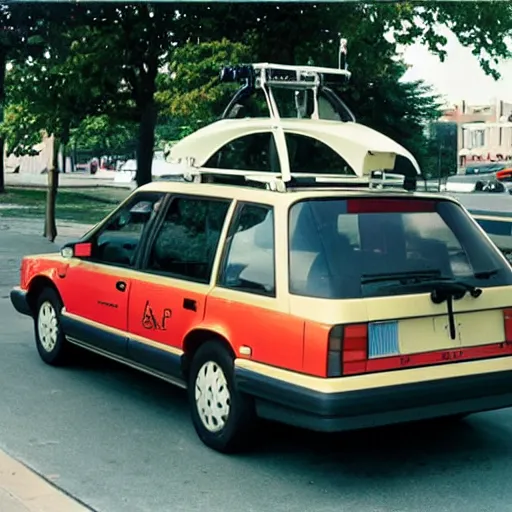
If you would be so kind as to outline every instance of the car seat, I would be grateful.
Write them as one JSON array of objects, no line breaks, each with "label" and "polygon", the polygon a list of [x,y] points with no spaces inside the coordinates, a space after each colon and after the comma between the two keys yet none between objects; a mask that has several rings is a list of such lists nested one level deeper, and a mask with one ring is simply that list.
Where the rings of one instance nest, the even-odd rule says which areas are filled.
[{"label": "car seat", "polygon": [[348,238],[336,232],[333,237],[325,241],[324,250],[317,255],[310,268],[307,279],[306,294],[312,297],[335,298],[346,298],[358,296],[360,292],[360,269],[357,254],[352,247]]}]

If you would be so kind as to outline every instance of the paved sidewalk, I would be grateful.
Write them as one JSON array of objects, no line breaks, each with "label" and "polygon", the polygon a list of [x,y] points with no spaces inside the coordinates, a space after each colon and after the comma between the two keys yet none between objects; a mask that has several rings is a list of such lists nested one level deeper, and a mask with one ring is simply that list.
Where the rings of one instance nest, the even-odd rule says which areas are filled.
[{"label": "paved sidewalk", "polygon": [[[111,171],[100,171],[95,175],[91,175],[83,173],[68,173],[59,175],[59,188],[86,188],[107,187],[129,189],[134,189],[133,183],[124,183],[114,182],[114,173]],[[25,173],[19,174],[5,173],[5,182],[6,186],[40,187],[46,187],[48,182],[47,175]]]},{"label": "paved sidewalk", "polygon": [[62,492],[22,464],[0,450],[0,512],[91,512],[91,509],[82,505]]}]

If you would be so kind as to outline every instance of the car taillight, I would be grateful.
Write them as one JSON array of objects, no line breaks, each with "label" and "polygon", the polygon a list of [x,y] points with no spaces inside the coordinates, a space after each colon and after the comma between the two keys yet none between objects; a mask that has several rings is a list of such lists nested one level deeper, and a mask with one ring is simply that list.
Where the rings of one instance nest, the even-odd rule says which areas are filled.
[{"label": "car taillight", "polygon": [[508,342],[512,343],[512,308],[509,308],[504,310],[504,318],[505,336],[505,340]]},{"label": "car taillight", "polygon": [[368,345],[368,328],[367,324],[345,325],[342,348],[343,358],[343,375],[362,373],[366,371],[366,364],[368,357],[368,353],[367,349]]},{"label": "car taillight", "polygon": [[330,331],[328,345],[327,376],[332,377],[361,373],[365,373],[368,356],[368,328],[367,324],[353,324],[351,325],[336,325]]}]

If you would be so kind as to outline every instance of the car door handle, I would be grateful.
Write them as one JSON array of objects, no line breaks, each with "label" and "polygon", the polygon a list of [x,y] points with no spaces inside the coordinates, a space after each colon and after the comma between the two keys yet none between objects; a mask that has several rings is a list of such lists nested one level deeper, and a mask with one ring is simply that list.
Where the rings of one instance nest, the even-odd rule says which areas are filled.
[{"label": "car door handle", "polygon": [[118,281],[116,284],[116,289],[122,292],[124,292],[125,291],[127,286],[125,281]]},{"label": "car door handle", "polygon": [[183,308],[186,309],[193,311],[197,311],[197,303],[195,300],[188,298],[184,298],[183,303]]}]

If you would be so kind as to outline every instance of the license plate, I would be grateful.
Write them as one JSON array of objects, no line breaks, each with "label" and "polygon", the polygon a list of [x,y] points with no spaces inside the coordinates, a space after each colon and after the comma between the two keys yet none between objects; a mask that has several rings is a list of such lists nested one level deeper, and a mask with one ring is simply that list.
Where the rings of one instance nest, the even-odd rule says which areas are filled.
[{"label": "license plate", "polygon": [[503,315],[502,310],[481,311],[455,314],[455,338],[451,336],[448,315],[434,316],[370,323],[368,335],[368,355],[370,359],[389,356],[415,354],[429,352],[442,352],[447,361],[463,357],[457,354],[465,348],[494,344],[503,342],[505,338]]}]

